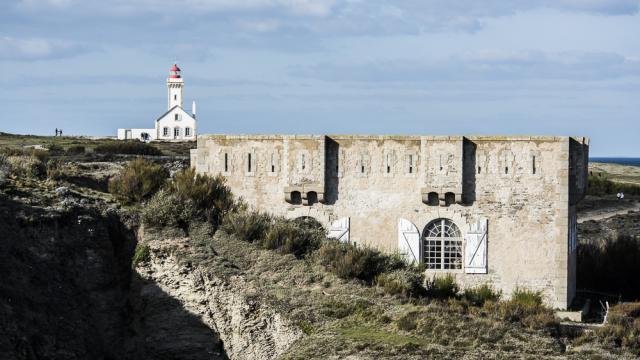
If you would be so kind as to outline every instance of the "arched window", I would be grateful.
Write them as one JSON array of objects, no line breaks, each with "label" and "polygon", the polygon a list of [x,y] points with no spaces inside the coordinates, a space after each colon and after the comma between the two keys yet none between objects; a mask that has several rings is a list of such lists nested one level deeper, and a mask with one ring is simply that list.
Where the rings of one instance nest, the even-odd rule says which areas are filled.
[{"label": "arched window", "polygon": [[169,136],[169,127],[164,127],[163,130],[163,136]]},{"label": "arched window", "polygon": [[422,234],[424,251],[423,258],[428,269],[447,270],[462,269],[463,254],[462,253],[462,236],[457,226],[449,219],[440,218],[432,221],[426,226]]}]

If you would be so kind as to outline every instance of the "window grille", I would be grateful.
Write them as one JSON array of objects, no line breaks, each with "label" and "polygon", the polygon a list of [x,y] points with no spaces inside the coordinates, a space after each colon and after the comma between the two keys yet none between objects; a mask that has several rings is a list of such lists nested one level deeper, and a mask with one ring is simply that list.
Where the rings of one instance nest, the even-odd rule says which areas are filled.
[{"label": "window grille", "polygon": [[462,253],[462,236],[457,226],[450,219],[438,219],[429,223],[425,228],[423,235],[423,258],[427,268],[430,269],[449,270],[462,269],[463,254]]}]

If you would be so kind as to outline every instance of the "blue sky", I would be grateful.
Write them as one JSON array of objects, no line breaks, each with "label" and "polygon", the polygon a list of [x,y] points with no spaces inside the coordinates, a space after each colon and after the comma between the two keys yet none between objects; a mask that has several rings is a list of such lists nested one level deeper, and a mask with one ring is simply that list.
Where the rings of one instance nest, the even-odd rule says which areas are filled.
[{"label": "blue sky", "polygon": [[3,109],[0,132],[51,134],[56,126],[69,135],[114,135],[117,127],[149,127],[166,108],[165,79],[174,60],[183,68],[187,104],[198,101],[199,133],[249,133],[488,134],[585,135],[592,138],[592,156],[640,156],[640,13],[640,0],[456,0],[440,1],[418,0],[172,0],[4,0],[0,20],[0,103]]}]

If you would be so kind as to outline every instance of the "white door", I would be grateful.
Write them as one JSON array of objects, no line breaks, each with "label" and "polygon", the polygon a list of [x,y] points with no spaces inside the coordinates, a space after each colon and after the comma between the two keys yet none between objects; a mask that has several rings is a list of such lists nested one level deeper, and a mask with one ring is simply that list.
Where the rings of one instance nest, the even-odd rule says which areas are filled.
[{"label": "white door", "polygon": [[132,139],[132,131],[130,130],[125,130],[125,139]]}]

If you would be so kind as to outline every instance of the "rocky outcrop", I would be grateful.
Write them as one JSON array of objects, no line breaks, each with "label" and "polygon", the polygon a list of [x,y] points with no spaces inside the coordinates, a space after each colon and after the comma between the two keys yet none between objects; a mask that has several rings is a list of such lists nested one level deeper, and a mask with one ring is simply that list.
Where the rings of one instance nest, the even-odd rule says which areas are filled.
[{"label": "rocky outcrop", "polygon": [[135,243],[134,232],[122,223],[116,214],[102,213],[94,209],[76,208],[63,211],[29,206],[0,195],[0,291],[0,359],[123,359],[125,340],[129,335],[128,324],[131,315],[128,305],[130,277],[130,261]]},{"label": "rocky outcrop", "polygon": [[122,213],[116,211],[77,205],[45,208],[30,205],[0,195],[0,360],[63,359],[175,359],[214,360],[226,358],[216,332],[198,316],[184,309],[183,303],[152,282],[143,280],[132,270],[131,261],[137,241],[135,226],[127,225]]},{"label": "rocky outcrop", "polygon": [[[224,276],[189,262],[180,262],[171,249],[189,247],[188,239],[181,240],[167,240],[150,242],[151,253],[150,260],[139,265],[136,270],[140,277],[148,284],[152,284],[179,301],[186,310],[191,312],[218,333],[228,357],[233,360],[252,359],[273,359],[284,353],[291,345],[303,335],[301,330],[268,305],[254,301],[250,295],[253,290],[244,280],[241,275]],[[147,292],[143,286],[142,294]]]}]

